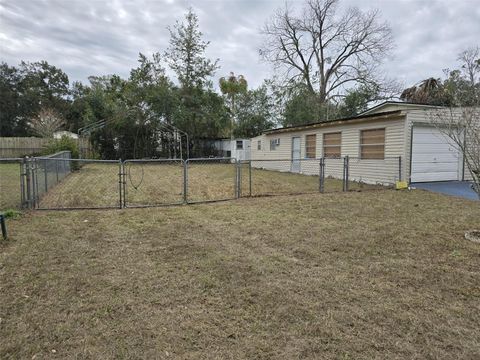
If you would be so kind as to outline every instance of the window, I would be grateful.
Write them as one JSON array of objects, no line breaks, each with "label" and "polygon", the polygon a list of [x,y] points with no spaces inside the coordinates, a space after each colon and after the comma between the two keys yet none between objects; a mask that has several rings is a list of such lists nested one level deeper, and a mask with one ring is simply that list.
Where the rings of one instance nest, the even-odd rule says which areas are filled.
[{"label": "window", "polygon": [[361,159],[384,159],[385,145],[385,129],[374,129],[370,130],[362,130],[360,136],[360,153]]},{"label": "window", "polygon": [[310,135],[306,135],[305,148],[305,157],[310,159],[314,159],[316,156],[316,134],[312,134]]},{"label": "window", "polygon": [[236,149],[239,150],[243,150],[243,140],[237,140],[236,143]]},{"label": "window", "polygon": [[276,147],[280,145],[280,138],[276,138],[278,139],[274,139],[270,140],[270,149],[271,151],[276,149]]},{"label": "window", "polygon": [[340,158],[341,156],[341,132],[336,132],[334,133],[327,133],[323,134],[323,155],[324,157],[333,158]]},{"label": "window", "polygon": [[257,145],[257,150],[261,150],[261,140],[258,140]]}]

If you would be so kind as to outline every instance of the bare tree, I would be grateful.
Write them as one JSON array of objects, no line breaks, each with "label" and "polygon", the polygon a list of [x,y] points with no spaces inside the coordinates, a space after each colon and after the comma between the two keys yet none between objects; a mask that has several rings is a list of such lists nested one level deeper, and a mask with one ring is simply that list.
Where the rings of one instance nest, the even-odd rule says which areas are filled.
[{"label": "bare tree", "polygon": [[462,154],[465,165],[473,182],[473,188],[480,198],[480,107],[463,107],[441,108],[433,111],[432,115],[434,124],[453,146]]},{"label": "bare tree", "polygon": [[461,70],[455,70],[450,73],[450,77],[445,82],[456,107],[444,108],[440,108],[433,112],[433,121],[435,125],[448,139],[462,155],[464,160],[465,165],[473,181],[473,188],[477,193],[480,199],[480,51],[478,47],[474,47],[462,52],[457,59],[461,61]]},{"label": "bare tree", "polygon": [[62,128],[65,124],[64,120],[54,109],[45,108],[40,110],[38,114],[30,120],[29,124],[34,133],[42,137],[53,137],[54,132]]},{"label": "bare tree", "polygon": [[378,10],[363,12],[356,8],[348,8],[342,16],[337,14],[338,0],[308,0],[301,14],[296,16],[288,6],[278,10],[262,29],[266,41],[259,52],[263,59],[274,64],[277,71],[282,69],[286,82],[304,83],[312,94],[316,94],[321,105],[333,98],[344,95],[346,89],[358,83],[368,85],[386,83],[386,79],[381,79],[378,68],[393,46],[393,40],[390,27],[379,19]]},{"label": "bare tree", "polygon": [[480,82],[479,76],[480,74],[480,46],[475,46],[477,47],[472,47],[460,53],[457,59],[462,62],[462,69],[467,79],[472,86]]}]

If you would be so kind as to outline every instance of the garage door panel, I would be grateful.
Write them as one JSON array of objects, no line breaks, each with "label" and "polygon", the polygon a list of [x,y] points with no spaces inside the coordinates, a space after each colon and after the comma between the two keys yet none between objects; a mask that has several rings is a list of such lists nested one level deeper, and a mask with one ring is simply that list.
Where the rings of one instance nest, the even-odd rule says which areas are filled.
[{"label": "garage door panel", "polygon": [[444,153],[446,154],[438,153],[416,153],[412,158],[412,159],[414,163],[419,162],[453,162],[458,163],[459,159],[458,154],[450,153]]},{"label": "garage door panel", "polygon": [[416,176],[412,176],[411,182],[428,182],[457,180],[458,176],[457,172],[451,172],[447,173],[420,173],[414,175]]},{"label": "garage door panel", "polygon": [[449,143],[451,141],[444,136],[439,130],[433,127],[426,127],[416,126],[413,129],[412,150],[411,182],[443,181],[454,180],[458,180],[459,176],[459,169],[461,158],[457,149]]},{"label": "garage door panel", "polygon": [[425,162],[423,163],[419,162],[421,163],[416,163],[414,167],[413,168],[413,172],[417,173],[438,172],[452,172],[452,169],[455,169],[454,172],[457,173],[457,166],[456,162],[454,163],[437,163]]},{"label": "garage door panel", "polygon": [[449,143],[449,139],[441,136],[437,136],[430,134],[421,134],[420,136],[416,133],[416,138],[414,143],[417,144],[430,143],[428,144],[435,143],[439,143],[437,144],[444,143]]},{"label": "garage door panel", "polygon": [[458,151],[454,147],[444,143],[424,143],[422,144],[414,144],[414,150],[417,150],[413,153],[416,154],[431,153],[450,154],[448,153],[458,156]]}]

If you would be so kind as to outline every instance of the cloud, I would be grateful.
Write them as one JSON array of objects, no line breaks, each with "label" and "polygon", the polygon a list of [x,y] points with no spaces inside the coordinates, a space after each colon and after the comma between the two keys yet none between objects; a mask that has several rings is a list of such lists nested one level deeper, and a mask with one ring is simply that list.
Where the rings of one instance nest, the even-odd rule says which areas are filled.
[{"label": "cloud", "polygon": [[[259,30],[266,20],[285,1],[232,1],[126,1],[122,0],[100,1],[64,1],[18,0],[0,3],[0,59],[12,65],[17,64],[22,60],[31,61],[45,60],[63,69],[71,79],[85,81],[89,75],[116,74],[126,77],[132,67],[136,66],[139,52],[150,54],[157,51],[162,52],[167,48],[169,36],[167,27],[183,17],[189,6],[193,7],[200,19],[200,26],[206,40],[211,42],[206,54],[213,59],[219,58],[221,67],[215,79],[232,71],[245,75],[251,86],[258,86],[264,79],[272,75],[272,66],[261,62],[257,52],[262,40]],[[388,76],[397,78],[409,85],[429,76],[442,76],[442,69],[455,67],[457,54],[468,46],[479,45],[480,21],[480,8],[476,0],[459,0],[454,3],[447,0],[415,1],[400,0],[344,0],[342,6],[356,6],[364,10],[371,8],[379,8],[383,17],[392,27],[396,44],[395,50],[382,67]],[[302,1],[294,1],[291,6],[301,6]]]}]

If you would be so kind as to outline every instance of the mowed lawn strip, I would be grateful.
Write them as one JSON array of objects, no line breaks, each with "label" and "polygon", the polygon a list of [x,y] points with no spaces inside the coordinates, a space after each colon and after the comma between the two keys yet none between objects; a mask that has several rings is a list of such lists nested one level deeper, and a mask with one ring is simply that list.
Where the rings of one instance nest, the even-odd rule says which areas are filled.
[{"label": "mowed lawn strip", "polygon": [[96,358],[269,359],[326,358],[365,359],[406,358],[478,358],[480,354],[480,246],[463,238],[464,231],[478,227],[480,216],[480,203],[419,191],[410,192],[377,191],[371,192],[255,198],[229,202],[165,208],[66,212],[36,212],[8,222],[11,239],[1,244],[0,271],[0,358]]}]

